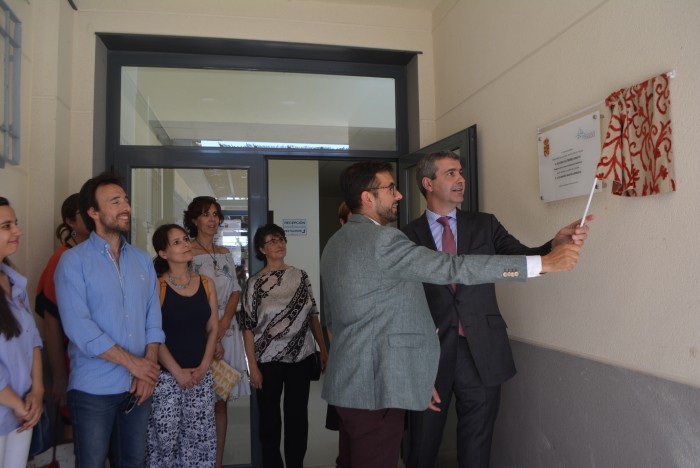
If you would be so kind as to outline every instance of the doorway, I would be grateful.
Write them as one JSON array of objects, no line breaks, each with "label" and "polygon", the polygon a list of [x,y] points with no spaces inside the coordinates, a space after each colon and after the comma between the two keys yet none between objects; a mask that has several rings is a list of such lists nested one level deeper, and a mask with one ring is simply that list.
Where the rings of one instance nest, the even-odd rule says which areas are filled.
[{"label": "doorway", "polygon": [[[148,251],[151,231],[161,222],[178,222],[184,205],[195,195],[212,194],[224,205],[236,200],[222,200],[217,188],[200,185],[197,180],[213,184],[216,177],[235,179],[244,172],[247,178],[247,210],[239,206],[223,206],[229,226],[220,232],[221,241],[240,255],[241,265],[245,269],[245,240],[260,226],[289,210],[268,204],[268,196],[276,197],[274,176],[268,178],[268,160],[290,160],[303,166],[310,160],[396,159],[408,149],[408,128],[417,128],[417,109],[407,104],[416,100],[416,52],[382,50],[335,46],[226,39],[114,34],[97,34],[96,100],[104,98],[95,111],[95,168],[110,168],[125,177],[125,188],[134,201],[134,230],[132,242]],[[249,446],[249,455],[226,454],[225,463],[230,466],[260,466],[260,449],[257,439],[255,402],[249,404],[250,412],[237,405],[243,416],[230,413],[229,421],[245,421],[245,435],[227,443],[227,447]],[[305,219],[318,232],[318,210],[324,211],[323,199],[317,195],[316,216],[283,214],[291,225]],[[319,239],[315,239],[315,262],[292,260],[306,269],[318,271]],[[255,273],[263,265],[248,251],[248,272]],[[235,191],[222,197],[237,197],[239,182],[233,182]],[[292,244],[302,245],[304,236],[295,236]],[[330,215],[331,222],[337,221],[337,204]],[[309,454],[315,451],[315,439],[310,438]]]}]

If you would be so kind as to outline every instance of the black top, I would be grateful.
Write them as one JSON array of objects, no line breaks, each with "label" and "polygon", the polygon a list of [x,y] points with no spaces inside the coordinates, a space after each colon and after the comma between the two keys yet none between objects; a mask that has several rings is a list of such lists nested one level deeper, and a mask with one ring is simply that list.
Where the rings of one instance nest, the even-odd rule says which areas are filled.
[{"label": "black top", "polygon": [[201,362],[205,352],[207,337],[206,327],[211,314],[211,310],[205,290],[202,286],[201,279],[199,287],[194,295],[190,297],[182,296],[176,292],[168,285],[162,307],[162,327],[166,335],[165,344],[173,357],[181,368],[196,368]]}]

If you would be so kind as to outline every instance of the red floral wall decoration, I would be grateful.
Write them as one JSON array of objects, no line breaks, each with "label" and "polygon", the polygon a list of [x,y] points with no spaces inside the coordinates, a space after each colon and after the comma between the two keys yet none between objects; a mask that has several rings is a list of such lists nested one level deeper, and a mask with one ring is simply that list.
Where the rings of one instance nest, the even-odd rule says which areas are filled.
[{"label": "red floral wall decoration", "polygon": [[671,129],[669,77],[667,73],[645,81],[629,88],[623,88],[611,94],[606,100],[606,105],[611,108],[611,117],[597,169],[596,178],[612,180],[612,194],[624,196],[642,196],[675,191]]}]

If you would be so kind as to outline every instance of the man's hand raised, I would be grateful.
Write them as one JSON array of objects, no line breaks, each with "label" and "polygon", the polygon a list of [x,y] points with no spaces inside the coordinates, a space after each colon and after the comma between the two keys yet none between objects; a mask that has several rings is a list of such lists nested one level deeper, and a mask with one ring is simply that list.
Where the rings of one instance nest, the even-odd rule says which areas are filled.
[{"label": "man's hand raised", "polygon": [[[589,229],[587,224],[581,225],[581,218],[568,225],[560,229],[555,236],[552,242],[552,247],[555,247],[561,244],[573,243],[579,245],[583,245],[587,237]],[[587,216],[585,222],[588,222],[594,220],[594,215],[592,214]]]}]

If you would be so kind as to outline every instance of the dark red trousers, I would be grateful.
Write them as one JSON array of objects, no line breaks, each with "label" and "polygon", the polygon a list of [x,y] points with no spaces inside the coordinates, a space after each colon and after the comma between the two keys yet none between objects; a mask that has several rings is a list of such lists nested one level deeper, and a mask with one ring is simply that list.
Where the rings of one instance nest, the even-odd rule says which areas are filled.
[{"label": "dark red trousers", "polygon": [[400,447],[404,429],[404,423],[405,409],[390,409],[370,410],[336,407],[340,419],[339,442],[339,455],[337,461],[337,468],[393,468],[397,467],[400,455]]}]

